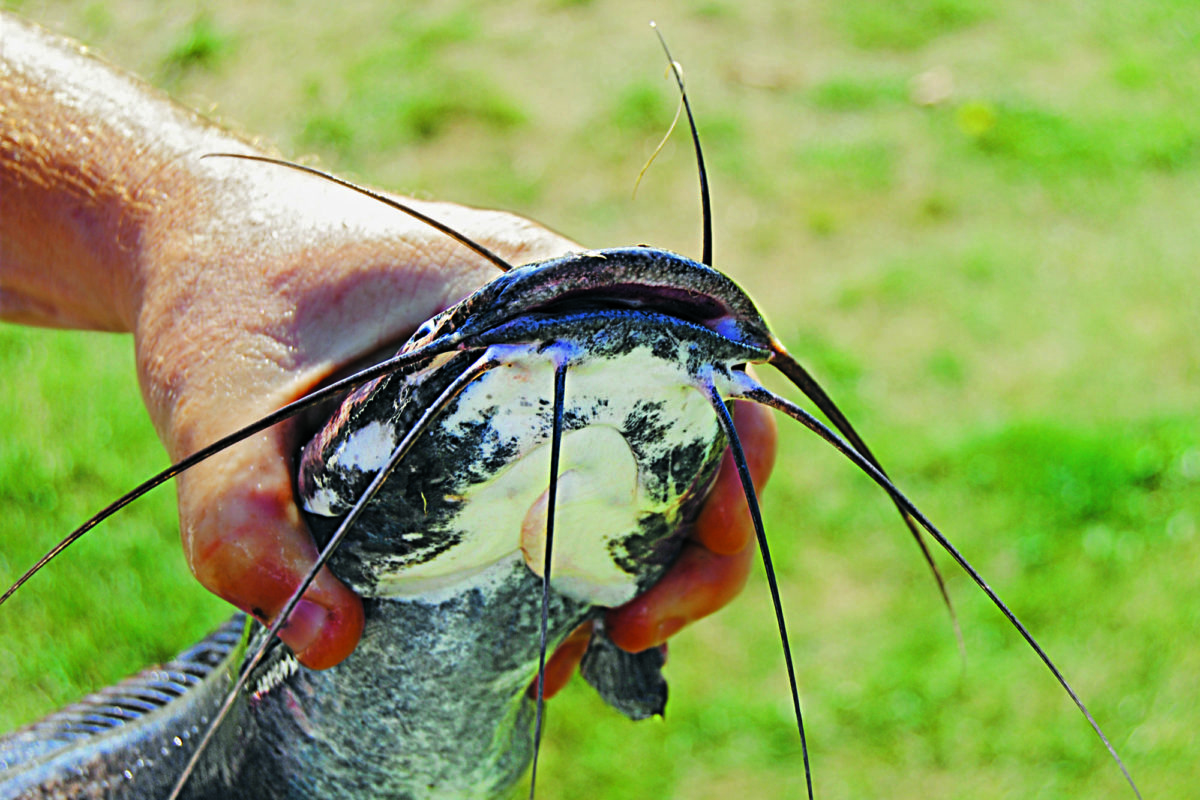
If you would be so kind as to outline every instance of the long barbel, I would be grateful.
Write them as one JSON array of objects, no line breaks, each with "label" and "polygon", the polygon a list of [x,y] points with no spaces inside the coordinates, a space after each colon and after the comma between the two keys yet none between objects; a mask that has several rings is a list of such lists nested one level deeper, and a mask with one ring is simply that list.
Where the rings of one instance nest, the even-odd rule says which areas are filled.
[{"label": "long barbel", "polygon": [[[858,454],[862,456],[859,465],[888,491],[889,495],[895,500],[907,517],[917,520],[921,525],[927,529],[933,528],[916,510],[910,503],[903,499],[891,485],[877,468],[877,464],[864,445],[857,441],[853,441],[857,437],[852,434],[847,434],[853,442],[853,444],[848,444],[842,443],[839,447],[845,452]],[[982,582],[976,575],[972,573],[972,577],[976,579],[985,590],[989,592],[989,596],[1002,608],[1012,623],[1018,626],[1022,633],[1030,642],[1039,653],[1067,690],[1087,716],[1086,711],[1054,667],[1040,650],[1032,639],[1024,629],[999,601]],[[775,355],[773,359],[777,364],[784,365],[780,367],[787,375],[789,371],[787,365],[795,363],[780,347],[774,351]],[[834,413],[830,414],[829,409],[825,408],[818,397],[812,398],[822,410],[829,414],[834,421],[837,427],[842,428],[843,424],[839,422],[839,415],[834,408]],[[793,367],[789,376],[803,388],[807,373],[798,372]],[[705,252],[707,253],[711,250],[711,245],[707,236],[705,238]],[[961,558],[955,551],[951,550],[952,555],[962,563]],[[934,530],[934,535],[941,543],[943,541],[938,533]],[[1101,738],[1104,738],[1098,727],[1092,722]],[[160,480],[164,480],[170,477],[170,474],[165,474]],[[175,471],[186,467],[175,467]],[[746,395],[751,396],[755,393],[751,392]],[[795,377],[798,375],[802,376],[799,378]],[[762,399],[758,397],[753,399]],[[1088,720],[1091,721],[1090,715]],[[710,260],[706,258],[705,261]]]}]

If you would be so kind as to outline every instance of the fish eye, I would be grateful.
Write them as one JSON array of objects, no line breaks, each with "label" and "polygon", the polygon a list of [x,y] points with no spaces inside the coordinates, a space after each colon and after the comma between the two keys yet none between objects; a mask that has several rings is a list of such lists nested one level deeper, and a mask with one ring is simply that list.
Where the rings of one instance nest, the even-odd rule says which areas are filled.
[{"label": "fish eye", "polygon": [[435,318],[427,320],[417,328],[412,337],[413,340],[420,340],[431,336],[434,330],[434,321]]}]

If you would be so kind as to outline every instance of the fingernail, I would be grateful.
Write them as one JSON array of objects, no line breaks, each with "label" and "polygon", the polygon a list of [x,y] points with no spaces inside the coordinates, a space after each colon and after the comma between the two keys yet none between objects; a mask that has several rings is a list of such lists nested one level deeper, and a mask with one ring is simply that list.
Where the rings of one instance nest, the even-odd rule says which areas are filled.
[{"label": "fingernail", "polygon": [[686,625],[686,619],[679,617],[669,617],[659,623],[655,631],[655,641],[660,642],[664,642]]},{"label": "fingernail", "polygon": [[320,635],[328,617],[328,611],[324,607],[306,599],[301,599],[291,613],[286,624],[280,631],[280,637],[296,654],[301,654],[316,642]]}]

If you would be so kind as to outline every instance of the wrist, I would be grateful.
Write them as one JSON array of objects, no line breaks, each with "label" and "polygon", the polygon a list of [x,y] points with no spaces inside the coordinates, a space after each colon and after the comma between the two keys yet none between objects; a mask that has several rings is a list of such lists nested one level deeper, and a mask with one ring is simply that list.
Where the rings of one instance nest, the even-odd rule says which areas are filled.
[{"label": "wrist", "polygon": [[0,13],[0,36],[6,44],[0,56],[0,235],[0,318],[48,326],[127,331],[133,328],[144,278],[143,238],[148,227],[168,203],[175,203],[195,182],[190,173],[193,154],[245,146],[182,109],[150,87],[85,53],[75,44]]}]

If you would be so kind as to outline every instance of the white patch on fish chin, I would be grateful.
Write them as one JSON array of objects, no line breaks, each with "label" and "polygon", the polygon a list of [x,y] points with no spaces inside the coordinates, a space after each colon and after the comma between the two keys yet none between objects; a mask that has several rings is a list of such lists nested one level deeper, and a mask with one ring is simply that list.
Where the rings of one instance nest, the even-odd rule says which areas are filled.
[{"label": "white patch on fish chin", "polygon": [[[637,529],[637,513],[645,504],[639,500],[636,462],[624,438],[612,427],[592,426],[563,434],[551,582],[557,591],[574,599],[604,605],[618,605],[635,596],[636,578],[620,568],[613,559],[610,543]],[[521,555],[534,574],[542,575],[550,444],[545,442],[512,464],[494,480],[474,487],[455,525],[473,539],[472,547],[457,547],[424,564],[410,566],[390,580],[384,579],[378,588],[381,593],[395,597],[428,593],[451,579],[460,590],[462,577],[477,570],[479,564],[490,564]]]},{"label": "white patch on fish chin", "polygon": [[377,472],[385,466],[397,443],[394,430],[390,427],[374,421],[352,432],[329,459],[329,464],[353,468],[361,472]]},{"label": "white patch on fish chin", "polygon": [[[365,473],[376,473],[385,466],[397,444],[394,427],[373,421],[354,431],[337,446],[327,463],[332,467],[345,467]],[[302,506],[307,512],[328,517],[341,516],[353,506],[338,490],[327,485],[328,477],[337,471],[328,468],[316,478],[316,485],[307,498],[302,499]]]},{"label": "white patch on fish chin", "polygon": [[[665,427],[660,436],[641,440],[643,464],[661,463],[681,441],[705,442],[719,435],[715,416],[706,396],[697,390],[686,370],[686,345],[681,344],[674,360],[655,355],[649,346],[637,347],[617,358],[586,360],[567,369],[565,416],[587,426],[563,433],[551,584],[557,591],[576,600],[607,606],[619,605],[637,594],[637,580],[618,563],[627,556],[628,537],[639,534],[645,516],[659,513],[672,520],[677,516],[680,500],[664,483],[672,479],[646,470],[644,474],[622,431],[649,406],[670,409],[654,422]],[[511,346],[503,367],[489,372],[463,390],[453,411],[437,423],[448,430],[465,429],[485,420],[490,433],[480,445],[480,459],[501,458],[509,462],[489,480],[469,486],[456,500],[464,501],[452,524],[457,543],[429,560],[380,573],[374,592],[381,596],[413,597],[480,573],[487,565],[521,556],[534,573],[541,575],[549,472],[551,415],[555,367],[549,355],[532,346]],[[516,456],[501,455],[515,446]]]},{"label": "white patch on fish chin", "polygon": [[337,492],[325,486],[319,486],[309,499],[302,499],[302,507],[308,512],[328,517],[336,516],[346,511],[346,504]]},{"label": "white patch on fish chin", "polygon": [[[638,501],[638,473],[636,461],[625,440],[617,430],[606,426],[593,426],[564,435],[556,500],[555,528],[550,581],[558,592],[574,599],[607,606],[621,605],[637,592],[633,576],[618,567],[613,559],[612,544],[637,528],[636,510],[642,506]],[[521,549],[528,567],[539,577],[543,575],[548,502],[548,444],[544,462],[541,457],[529,459],[535,462],[531,477],[540,477],[542,486],[547,486],[528,506],[521,524]],[[545,464],[546,472],[539,475],[538,468]]]}]

